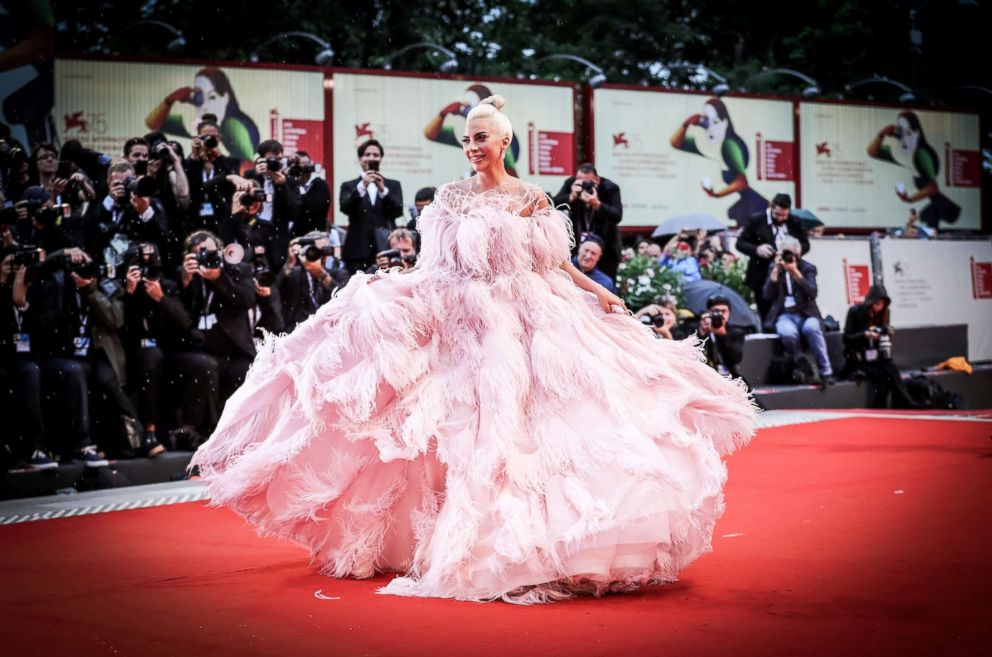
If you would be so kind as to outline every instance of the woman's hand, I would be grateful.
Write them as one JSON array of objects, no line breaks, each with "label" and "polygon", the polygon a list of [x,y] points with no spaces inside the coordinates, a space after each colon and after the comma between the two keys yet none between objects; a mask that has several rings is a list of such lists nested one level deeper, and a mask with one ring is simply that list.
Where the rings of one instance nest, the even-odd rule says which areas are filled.
[{"label": "woman's hand", "polygon": [[604,288],[601,288],[595,292],[598,301],[604,312],[610,313],[615,312],[612,306],[618,306],[629,314],[624,301],[620,297]]}]

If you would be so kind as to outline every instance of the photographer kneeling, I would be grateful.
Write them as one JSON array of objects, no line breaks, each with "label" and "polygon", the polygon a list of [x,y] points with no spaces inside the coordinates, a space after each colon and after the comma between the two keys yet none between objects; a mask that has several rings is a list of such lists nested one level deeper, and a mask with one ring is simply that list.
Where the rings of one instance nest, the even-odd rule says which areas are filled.
[{"label": "photographer kneeling", "polygon": [[[903,384],[900,372],[892,360],[892,328],[889,324],[889,308],[891,301],[882,285],[872,285],[869,290],[863,303],[856,304],[849,308],[844,328],[844,341],[846,362],[846,375],[855,377],[864,376],[869,384],[868,407],[873,408],[919,408]],[[891,407],[888,401],[891,393]]]},{"label": "photographer kneeling", "polygon": [[723,296],[713,295],[707,299],[707,310],[701,315],[698,333],[703,342],[704,353],[708,365],[722,374],[740,378],[739,365],[742,360],[745,337],[744,331],[729,324],[731,313],[730,300]]}]

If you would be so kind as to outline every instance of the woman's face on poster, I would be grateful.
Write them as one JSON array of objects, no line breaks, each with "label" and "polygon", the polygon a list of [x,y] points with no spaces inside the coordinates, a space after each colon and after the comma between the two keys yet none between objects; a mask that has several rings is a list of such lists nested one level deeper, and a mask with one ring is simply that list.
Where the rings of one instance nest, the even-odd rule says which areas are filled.
[{"label": "woman's face on poster", "polygon": [[727,130],[727,121],[719,118],[716,110],[710,103],[703,106],[703,114],[707,120],[707,125],[706,129],[707,137],[710,142],[721,143],[724,141]]},{"label": "woman's face on poster", "polygon": [[223,121],[226,115],[226,111],[229,101],[229,95],[218,93],[209,78],[199,76],[195,78],[195,86],[202,92],[203,96],[202,104],[197,109],[197,114],[201,116],[206,113],[211,113],[217,116],[218,121]]},{"label": "woman's face on poster", "polygon": [[908,152],[915,152],[919,138],[919,133],[913,130],[905,117],[898,118],[898,125],[900,133],[900,142],[902,150]]}]

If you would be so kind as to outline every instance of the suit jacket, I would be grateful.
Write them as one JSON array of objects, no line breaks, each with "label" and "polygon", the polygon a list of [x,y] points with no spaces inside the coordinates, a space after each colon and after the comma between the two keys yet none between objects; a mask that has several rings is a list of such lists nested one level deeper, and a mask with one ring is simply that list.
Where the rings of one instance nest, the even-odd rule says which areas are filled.
[{"label": "suit jacket", "polygon": [[[765,328],[773,330],[778,316],[785,312],[797,314],[803,317],[812,317],[821,318],[821,314],[816,302],[818,290],[816,280],[817,268],[811,263],[799,260],[799,270],[803,277],[801,280],[795,280],[785,271],[781,272],[776,282],[770,278],[771,269],[776,266],[774,262],[769,266],[762,292],[766,300],[771,302],[770,310],[765,320]],[[791,279],[792,293],[795,299],[795,306],[789,309],[784,308],[788,294],[788,285],[785,279]]]},{"label": "suit jacket", "polygon": [[333,284],[329,289],[317,281],[313,281],[314,294],[317,303],[311,298],[307,272],[301,265],[287,272],[285,267],[281,269],[277,276],[276,285],[281,295],[284,321],[284,332],[291,332],[299,324],[315,313],[318,308],[328,302],[337,286]]},{"label": "suit jacket", "polygon": [[203,180],[204,161],[188,159],[184,161],[184,168],[189,182],[190,194],[189,220],[185,232],[191,232],[195,229],[204,228],[216,232],[216,204],[214,218],[199,216],[205,202],[213,203],[214,199],[206,188],[207,183],[224,178],[227,174],[239,174],[239,166],[237,160],[221,156],[214,161],[214,175],[206,184]]},{"label": "suit jacket", "polygon": [[602,205],[587,217],[589,210],[580,198],[569,204],[569,199],[575,176],[568,178],[553,199],[554,206],[567,205],[577,243],[571,254],[576,255],[578,248],[578,242],[587,225],[590,231],[601,237],[606,245],[598,267],[611,278],[615,278],[621,254],[621,243],[618,225],[622,220],[622,205],[620,187],[606,178],[601,178],[597,191]]},{"label": "suit jacket", "polygon": [[402,189],[399,181],[385,178],[385,183],[388,193],[384,196],[379,196],[373,206],[367,193],[363,196],[359,194],[358,187],[361,177],[342,183],[339,198],[339,208],[349,219],[349,226],[342,249],[342,260],[363,260],[370,259],[387,245],[376,239],[376,230],[390,232],[396,228],[396,219],[402,215],[403,211]]},{"label": "suit jacket", "polygon": [[313,177],[307,192],[300,195],[300,210],[292,232],[294,236],[301,236],[315,230],[326,231],[331,200],[329,187],[325,179],[311,175]]},{"label": "suit jacket", "polygon": [[[297,185],[287,174],[285,184],[274,186],[272,224],[276,235],[289,235],[290,225],[296,221],[300,207],[300,198]],[[264,188],[265,177],[258,175],[253,168],[244,174],[245,178],[255,180]]]},{"label": "suit jacket", "polygon": [[[765,243],[776,247],[774,235],[772,228],[768,223],[768,212],[760,212],[749,217],[737,239],[736,247],[738,251],[749,256],[749,261],[745,279],[746,284],[757,291],[761,289],[769,270],[769,264],[773,259],[763,258],[757,255],[757,247]],[[804,255],[809,251],[810,247],[806,231],[798,218],[790,214],[786,224],[788,234],[794,237],[800,241]]]},{"label": "suit jacket", "polygon": [[147,221],[142,220],[135,209],[128,203],[121,212],[119,220],[115,225],[113,221],[113,212],[106,209],[102,203],[92,202],[87,210],[86,227],[86,252],[96,260],[103,261],[103,251],[110,243],[115,234],[124,234],[131,242],[147,242],[155,244],[163,254],[167,252],[169,243],[169,232],[168,219],[160,205],[154,199],[150,205],[152,215]]}]

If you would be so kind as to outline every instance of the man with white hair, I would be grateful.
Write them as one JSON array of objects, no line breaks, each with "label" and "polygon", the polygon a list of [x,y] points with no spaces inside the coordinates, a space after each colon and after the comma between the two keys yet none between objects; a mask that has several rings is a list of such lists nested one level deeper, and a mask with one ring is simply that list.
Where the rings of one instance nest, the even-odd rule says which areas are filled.
[{"label": "man with white hair", "polygon": [[779,240],[779,248],[769,268],[768,275],[762,290],[763,297],[769,305],[769,311],[765,320],[765,329],[771,329],[780,336],[785,352],[793,359],[802,358],[802,338],[806,341],[814,356],[818,367],[821,385],[828,386],[835,382],[822,328],[820,311],[816,303],[817,289],[816,276],[817,270],[814,265],[801,259],[802,243],[792,236],[785,236]]}]

